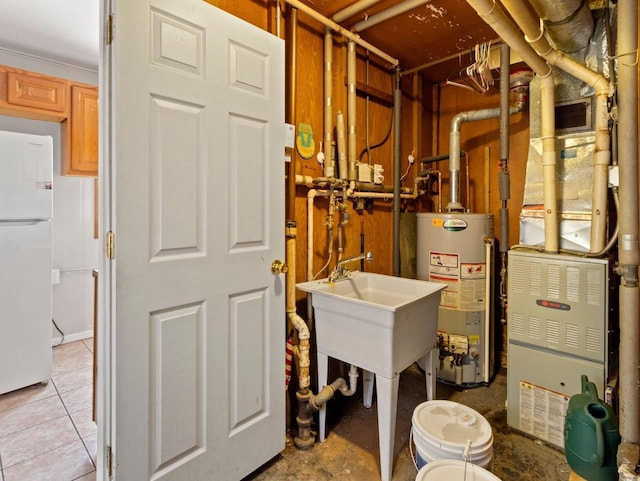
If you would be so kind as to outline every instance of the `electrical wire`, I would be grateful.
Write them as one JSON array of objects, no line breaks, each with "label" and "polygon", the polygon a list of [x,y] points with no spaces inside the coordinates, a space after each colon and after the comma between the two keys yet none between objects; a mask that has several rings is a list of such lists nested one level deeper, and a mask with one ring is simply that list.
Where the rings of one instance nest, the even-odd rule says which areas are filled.
[{"label": "electrical wire", "polygon": [[[358,157],[358,161],[361,162],[365,154],[367,154],[372,150],[376,149],[382,146],[387,142],[390,137],[393,127],[393,112],[392,110],[388,129],[383,139],[379,142],[373,145],[367,145],[360,153]],[[393,80],[393,76],[390,76],[392,91],[393,91],[394,84]],[[370,158],[369,161],[370,164]]]},{"label": "electrical wire", "polygon": [[61,341],[53,347],[61,346],[60,345],[64,343],[64,337],[65,337],[63,332],[59,327],[53,318],[52,317],[52,322],[57,331],[61,334]]}]

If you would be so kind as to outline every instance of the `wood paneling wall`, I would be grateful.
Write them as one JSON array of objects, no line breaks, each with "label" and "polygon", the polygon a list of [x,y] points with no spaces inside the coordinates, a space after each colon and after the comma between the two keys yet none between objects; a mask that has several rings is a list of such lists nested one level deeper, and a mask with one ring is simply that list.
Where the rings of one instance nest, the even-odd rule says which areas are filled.
[{"label": "wood paneling wall", "polygon": [[[409,153],[419,159],[434,154],[447,153],[449,148],[449,130],[451,118],[458,112],[498,106],[499,102],[498,92],[481,95],[453,87],[436,87],[423,83],[417,75],[402,76],[400,84],[403,94],[401,168],[403,175],[407,170]],[[474,212],[491,212],[497,219],[500,202],[497,183],[497,167],[499,159],[499,119],[462,125],[462,149],[468,154],[471,190],[468,201],[464,173],[465,161],[463,157],[462,202]],[[295,122],[312,125],[316,152],[320,150],[323,137],[323,43],[324,27],[300,11],[298,17],[297,84]],[[357,211],[349,200],[349,221],[343,226],[343,247],[345,257],[360,252],[361,232],[364,236],[365,249],[374,251],[375,260],[365,266],[366,270],[392,274],[392,195],[387,199],[375,199],[371,208]],[[512,117],[510,169],[512,173],[510,211],[511,244],[517,243],[519,210],[522,203],[522,190],[528,144],[528,115],[523,113]],[[212,4],[272,33],[276,32],[276,9],[273,1],[206,0]],[[392,73],[374,56],[370,57],[358,46],[357,81],[392,96],[396,84]],[[307,279],[307,187],[298,186],[296,190],[295,215],[298,227],[296,264],[296,280],[302,281]],[[346,114],[346,40],[334,34],[333,63],[333,115],[340,111]],[[327,261],[327,225],[328,202],[325,196],[317,196],[314,203],[313,250],[314,275]],[[368,104],[368,145],[375,145],[385,138],[393,117],[392,105],[370,98]],[[363,155],[362,161],[384,166],[385,185],[391,185],[393,177],[393,129],[384,145],[371,151],[371,156]],[[357,99],[357,154],[367,147],[366,126],[367,100],[362,92]],[[322,176],[322,169],[314,157],[305,160],[294,152],[295,173],[315,177]],[[402,201],[402,211],[432,211],[432,200],[427,196],[417,201]],[[443,206],[448,200],[448,161],[435,166],[443,172]],[[419,166],[416,161],[402,186],[412,188]],[[485,147],[490,149],[489,184],[485,185]],[[285,36],[284,24],[288,14],[288,6],[283,13],[280,36]],[[338,223],[337,215],[334,227],[334,242],[337,249]],[[485,205],[485,190],[490,189],[489,206]],[[332,267],[338,254],[334,249]]]}]

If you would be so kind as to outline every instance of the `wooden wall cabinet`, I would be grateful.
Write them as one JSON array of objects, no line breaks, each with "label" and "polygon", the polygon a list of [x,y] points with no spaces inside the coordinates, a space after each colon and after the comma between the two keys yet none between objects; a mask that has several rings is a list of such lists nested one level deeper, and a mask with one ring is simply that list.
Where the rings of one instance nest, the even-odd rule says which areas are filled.
[{"label": "wooden wall cabinet", "polygon": [[0,114],[23,117],[39,120],[62,122],[68,116],[68,84],[66,80],[4,66],[0,66]]},{"label": "wooden wall cabinet", "polygon": [[63,156],[65,160],[61,163],[62,175],[87,176],[98,176],[98,88],[80,84],[70,84],[70,117],[62,123],[62,134],[66,141],[63,150]]},{"label": "wooden wall cabinet", "polygon": [[61,123],[61,175],[98,177],[98,88],[93,86],[6,66],[0,65],[0,114]]}]

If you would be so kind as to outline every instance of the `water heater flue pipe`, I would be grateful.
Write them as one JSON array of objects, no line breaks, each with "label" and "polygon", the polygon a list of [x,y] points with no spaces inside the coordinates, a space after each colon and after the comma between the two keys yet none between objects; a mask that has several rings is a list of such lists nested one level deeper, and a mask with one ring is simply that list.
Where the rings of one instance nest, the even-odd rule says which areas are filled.
[{"label": "water heater flue pipe", "polygon": [[[465,210],[460,201],[460,136],[461,138],[460,129],[462,123],[498,118],[500,117],[501,108],[497,108],[484,109],[475,111],[461,112],[455,115],[451,122],[450,135],[449,163],[450,175],[450,201],[446,208],[447,211],[452,212]],[[522,111],[525,105],[525,99],[523,95],[518,95],[513,105],[509,106],[509,114],[513,115]],[[501,88],[509,88],[508,84],[507,86]]]}]

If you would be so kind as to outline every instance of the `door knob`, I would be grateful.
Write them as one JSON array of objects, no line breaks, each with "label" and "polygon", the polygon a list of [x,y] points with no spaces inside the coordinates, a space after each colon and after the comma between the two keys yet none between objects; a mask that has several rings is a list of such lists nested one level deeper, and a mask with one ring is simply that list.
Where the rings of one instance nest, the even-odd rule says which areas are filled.
[{"label": "door knob", "polygon": [[275,260],[274,262],[273,260],[271,267],[272,273],[277,274],[285,273],[289,270],[287,266],[283,261],[279,260]]}]

